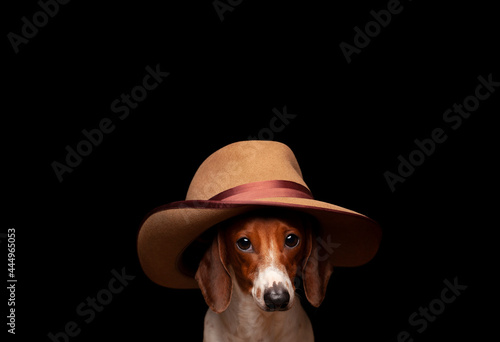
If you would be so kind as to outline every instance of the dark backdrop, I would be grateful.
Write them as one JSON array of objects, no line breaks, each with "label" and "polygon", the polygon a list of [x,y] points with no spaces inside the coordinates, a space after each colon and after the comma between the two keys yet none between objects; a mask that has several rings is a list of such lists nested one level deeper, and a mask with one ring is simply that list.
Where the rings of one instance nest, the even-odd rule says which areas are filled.
[{"label": "dark backdrop", "polygon": [[[204,314],[207,308],[199,291],[164,289],[151,282],[141,271],[135,248],[137,230],[143,217],[154,207],[183,198],[194,172],[207,156],[224,145],[251,137],[286,142],[294,151],[315,198],[365,213],[382,224],[383,240],[378,254],[367,266],[334,270],[325,301],[319,309],[308,308],[318,341],[399,341],[407,341],[405,331],[416,341],[450,341],[466,337],[477,340],[490,335],[498,291],[495,278],[496,223],[492,220],[498,204],[496,150],[499,112],[498,19],[492,6],[466,3],[421,1],[321,2],[205,1],[197,2],[72,2],[32,1],[7,5],[3,12],[4,84],[2,137],[4,218],[0,238],[3,272],[2,321],[9,322],[7,236],[8,228],[15,228],[15,337],[3,322],[2,334],[17,340],[50,341],[49,333],[59,341],[152,341],[201,341]],[[147,67],[166,73],[154,90],[141,90]],[[134,89],[137,102],[127,114],[110,105]],[[270,119],[283,110],[293,116],[280,132],[270,130]],[[72,171],[61,171],[68,153],[79,148],[86,156],[69,158]],[[97,146],[87,143],[83,129],[92,134]],[[105,303],[92,309],[90,301],[97,296]],[[465,102],[470,109],[460,116],[458,105]],[[389,171],[395,184],[392,190],[386,178]],[[109,296],[110,281],[118,293]],[[121,283],[111,280],[122,273]],[[102,140],[96,131],[102,124]],[[429,143],[433,136],[441,142]]]}]

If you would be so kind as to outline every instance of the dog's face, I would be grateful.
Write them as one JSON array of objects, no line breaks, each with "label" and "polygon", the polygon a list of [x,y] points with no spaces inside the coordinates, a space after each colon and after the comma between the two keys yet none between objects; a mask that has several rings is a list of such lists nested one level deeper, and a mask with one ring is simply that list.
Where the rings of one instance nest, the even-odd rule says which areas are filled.
[{"label": "dog's face", "polygon": [[251,295],[259,308],[265,311],[279,311],[291,309],[295,299],[294,279],[298,274],[303,280],[306,297],[312,305],[319,306],[324,297],[328,280],[332,270],[329,260],[319,261],[311,257],[311,251],[316,245],[310,224],[304,217],[294,213],[288,213],[275,216],[255,216],[247,215],[229,221],[220,228],[216,237],[201,261],[195,277],[207,303],[214,312],[223,312],[229,304],[235,281],[244,294]]},{"label": "dog's face", "polygon": [[284,218],[268,218],[255,217],[239,220],[230,225],[222,234],[227,254],[227,262],[234,277],[243,292],[252,295],[256,303],[264,311],[287,310],[293,305],[295,288],[294,281],[298,269],[304,260],[306,245],[306,235],[305,228],[300,221]]}]

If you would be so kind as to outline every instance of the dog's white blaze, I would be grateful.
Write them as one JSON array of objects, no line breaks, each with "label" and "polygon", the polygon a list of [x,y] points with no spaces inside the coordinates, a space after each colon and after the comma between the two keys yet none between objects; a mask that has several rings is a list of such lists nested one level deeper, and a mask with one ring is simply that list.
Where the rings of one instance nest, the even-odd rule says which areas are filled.
[{"label": "dog's white blaze", "polygon": [[264,294],[267,289],[273,286],[274,282],[277,285],[281,283],[286,289],[290,295],[289,306],[293,305],[294,293],[292,282],[286,271],[285,265],[279,264],[279,255],[281,252],[274,241],[270,242],[263,249],[265,252],[263,258],[265,261],[264,265],[258,269],[258,273],[253,285],[252,292],[252,296],[262,309],[266,307],[264,299]]},{"label": "dog's white blaze", "polygon": [[278,284],[282,283],[289,293],[290,297],[290,306],[293,302],[294,294],[292,283],[287,274],[283,270],[279,268],[274,265],[271,265],[259,271],[257,278],[255,282],[252,290],[252,294],[255,300],[263,307],[265,307],[264,294],[267,289],[273,286],[274,283]]}]

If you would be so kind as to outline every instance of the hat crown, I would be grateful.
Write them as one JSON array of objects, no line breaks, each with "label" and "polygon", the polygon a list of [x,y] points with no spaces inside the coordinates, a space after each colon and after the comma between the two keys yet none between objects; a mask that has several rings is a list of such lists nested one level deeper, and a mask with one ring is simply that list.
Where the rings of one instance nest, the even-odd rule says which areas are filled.
[{"label": "hat crown", "polygon": [[211,155],[200,165],[193,178],[186,196],[186,200],[207,200],[222,192],[240,185],[261,181],[278,180],[292,181],[307,187],[302,177],[302,173],[294,154],[289,147],[281,143],[272,141],[254,141],[250,140],[230,144],[218,150]]}]

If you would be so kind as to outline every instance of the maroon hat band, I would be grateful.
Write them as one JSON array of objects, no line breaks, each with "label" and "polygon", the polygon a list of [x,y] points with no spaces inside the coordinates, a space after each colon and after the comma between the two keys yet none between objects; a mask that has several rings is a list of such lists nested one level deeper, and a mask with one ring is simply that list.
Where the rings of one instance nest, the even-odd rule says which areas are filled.
[{"label": "maroon hat band", "polygon": [[274,197],[286,197],[299,198],[314,199],[309,189],[302,185],[291,181],[281,180],[270,180],[266,181],[261,181],[249,183],[237,186],[224,191],[210,198],[211,201],[243,201]]}]

